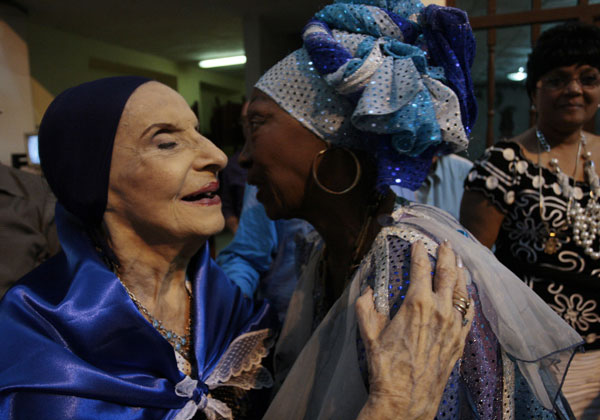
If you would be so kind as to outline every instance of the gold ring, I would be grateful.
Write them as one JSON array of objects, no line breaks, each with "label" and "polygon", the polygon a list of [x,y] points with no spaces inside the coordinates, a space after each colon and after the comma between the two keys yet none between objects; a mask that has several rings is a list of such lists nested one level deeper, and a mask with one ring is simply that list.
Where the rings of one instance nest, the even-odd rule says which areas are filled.
[{"label": "gold ring", "polygon": [[453,297],[454,300],[458,300],[464,303],[465,304],[467,309],[470,307],[470,302],[469,300],[462,297]]},{"label": "gold ring", "polygon": [[462,325],[463,327],[467,325],[469,321],[466,317],[466,315],[470,306],[470,301],[464,298],[460,297],[453,296],[453,305],[455,309],[461,313],[462,319]]},{"label": "gold ring", "polygon": [[456,299],[453,300],[453,305],[458,306],[465,310],[465,314],[468,309],[470,307],[466,305],[463,301]]},{"label": "gold ring", "polygon": [[463,320],[467,312],[466,308],[460,305],[457,304],[453,304],[454,308],[459,311],[462,314]]}]

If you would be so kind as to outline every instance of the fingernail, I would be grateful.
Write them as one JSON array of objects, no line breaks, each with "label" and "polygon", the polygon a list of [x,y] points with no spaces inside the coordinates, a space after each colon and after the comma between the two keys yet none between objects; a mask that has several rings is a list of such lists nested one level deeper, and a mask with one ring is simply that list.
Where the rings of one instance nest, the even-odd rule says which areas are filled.
[{"label": "fingernail", "polygon": [[456,258],[456,263],[457,267],[462,268],[464,268],[464,264],[462,259],[458,254]]}]

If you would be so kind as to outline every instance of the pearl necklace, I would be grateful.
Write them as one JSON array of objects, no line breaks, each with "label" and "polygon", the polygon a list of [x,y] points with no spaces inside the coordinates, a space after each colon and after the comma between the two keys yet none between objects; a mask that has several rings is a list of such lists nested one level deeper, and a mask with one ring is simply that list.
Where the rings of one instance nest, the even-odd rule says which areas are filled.
[{"label": "pearl necklace", "polygon": [[[590,198],[584,209],[579,202],[583,197],[575,197],[575,178],[571,187],[570,178],[561,171],[556,158],[551,158],[550,165],[557,177],[564,197],[568,199],[566,218],[568,224],[573,224],[573,232],[572,239],[575,244],[583,248],[585,254],[596,260],[600,259],[600,249],[595,251],[592,246],[596,238],[600,236],[600,204],[597,200],[600,196],[600,181],[595,169],[595,165],[590,151],[586,151],[586,137],[581,133],[576,159],[574,179],[577,172],[580,156],[585,160],[584,167],[585,178],[590,186]],[[540,158],[541,154],[540,145],[546,152],[550,152],[550,146],[540,129],[536,129],[536,136],[538,140],[538,164],[540,181],[539,186],[540,216],[542,216],[543,208],[542,182]],[[558,239],[555,231],[549,228],[546,221],[542,218],[549,235],[545,245],[545,252],[551,254],[557,251]],[[581,152],[582,148],[584,152],[582,156]]]}]

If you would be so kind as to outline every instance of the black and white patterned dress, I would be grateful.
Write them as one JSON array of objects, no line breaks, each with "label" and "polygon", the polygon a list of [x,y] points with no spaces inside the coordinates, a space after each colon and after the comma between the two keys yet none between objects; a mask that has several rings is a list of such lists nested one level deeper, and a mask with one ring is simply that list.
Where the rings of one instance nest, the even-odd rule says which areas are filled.
[{"label": "black and white patterned dress", "polygon": [[[488,149],[469,174],[465,183],[465,190],[482,192],[505,216],[495,244],[497,258],[523,280],[574,328],[585,338],[587,349],[600,349],[600,341],[600,261],[594,260],[584,253],[584,249],[572,241],[572,227],[566,219],[568,199],[563,196],[558,178],[552,170],[542,167],[541,174],[538,165],[525,158],[518,144],[511,142],[499,142]],[[584,208],[590,198],[590,189],[588,183],[576,182],[574,197]],[[557,231],[558,245],[556,252],[549,254],[544,251],[549,228]],[[543,214],[540,212],[539,197],[540,183],[544,202]],[[592,248],[598,249],[600,239],[596,238]]]}]

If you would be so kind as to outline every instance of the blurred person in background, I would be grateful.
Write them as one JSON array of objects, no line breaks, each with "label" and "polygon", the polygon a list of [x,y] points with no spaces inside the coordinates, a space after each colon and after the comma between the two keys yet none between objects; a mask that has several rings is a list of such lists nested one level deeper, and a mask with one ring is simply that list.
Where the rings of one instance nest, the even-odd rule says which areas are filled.
[{"label": "blurred person in background", "polygon": [[585,339],[586,353],[575,355],[563,389],[578,419],[600,419],[600,251],[600,185],[599,181],[600,137],[583,129],[596,115],[600,102],[600,28],[580,23],[567,23],[553,27],[542,34],[529,57],[527,68],[527,90],[537,114],[537,125],[507,141],[500,141],[486,151],[467,178],[461,210],[461,223],[487,247],[495,246],[495,255],[530,287]]},{"label": "blurred person in background", "polygon": [[60,248],[54,218],[55,199],[44,179],[40,176],[9,167],[0,163],[0,298],[19,279],[38,265],[58,252]]}]

